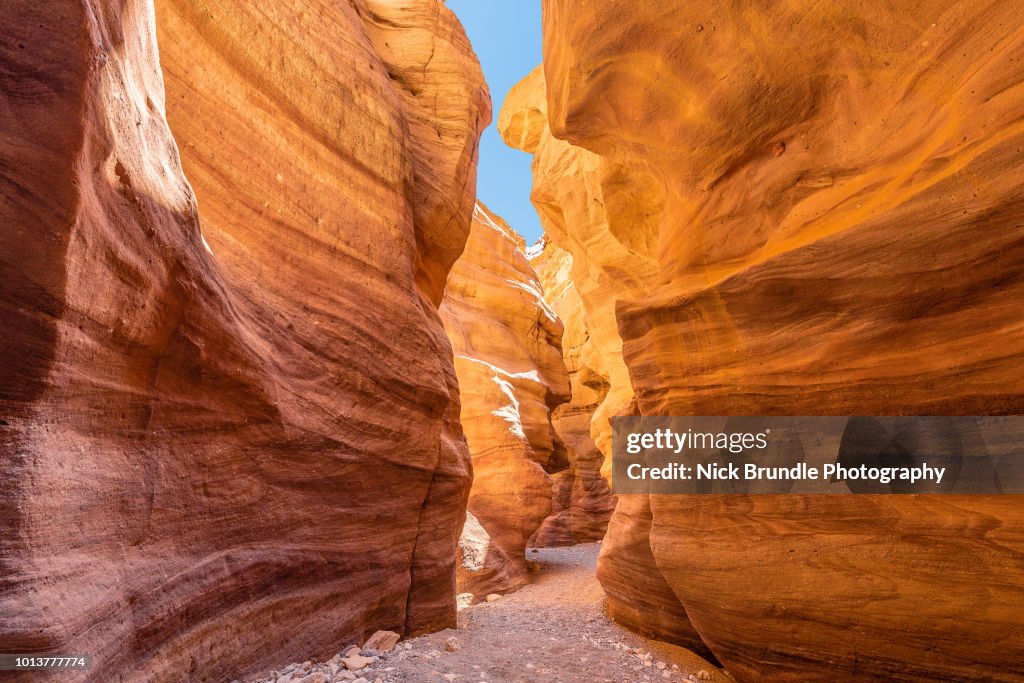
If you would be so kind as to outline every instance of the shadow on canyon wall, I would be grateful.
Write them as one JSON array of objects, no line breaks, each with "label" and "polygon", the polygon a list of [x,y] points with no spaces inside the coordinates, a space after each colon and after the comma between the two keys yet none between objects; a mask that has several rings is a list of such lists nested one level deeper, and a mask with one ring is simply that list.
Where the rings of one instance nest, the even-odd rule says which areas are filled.
[{"label": "shadow on canyon wall", "polygon": [[459,534],[470,507],[458,581],[471,593],[513,589],[527,580],[526,544],[561,545],[605,536],[597,570],[615,620],[720,661],[739,681],[1024,680],[1024,513],[1013,498],[993,496],[623,496],[614,504],[607,486],[611,415],[1020,414],[1024,408],[1024,195],[1020,190],[1024,33],[1013,3],[924,0],[913,7],[807,3],[724,7],[719,3],[544,0],[544,63],[509,94],[498,121],[506,142],[534,155],[534,201],[548,235],[531,261],[520,238],[474,197],[478,138],[491,115],[488,91],[472,49],[453,13],[434,0],[262,4],[203,0],[14,2],[0,9],[0,317],[0,468],[9,484],[0,495],[0,639],[10,651],[90,652],[93,680],[233,680],[302,656],[323,657],[379,628],[410,635],[455,625]]}]

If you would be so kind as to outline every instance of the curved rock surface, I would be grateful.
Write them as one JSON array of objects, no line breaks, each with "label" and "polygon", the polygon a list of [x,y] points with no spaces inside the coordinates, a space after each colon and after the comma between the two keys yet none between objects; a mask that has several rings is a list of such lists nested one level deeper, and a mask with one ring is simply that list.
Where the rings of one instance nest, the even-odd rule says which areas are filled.
[{"label": "curved rock surface", "polygon": [[489,118],[489,103],[477,61],[452,13],[432,0],[270,3],[180,0],[116,3],[82,0],[58,3],[12,2],[0,9],[0,224],[0,316],[5,322],[0,361],[0,461],[6,486],[0,497],[0,641],[8,652],[86,652],[95,657],[90,680],[231,680],[298,657],[323,657],[379,628],[408,633],[454,625],[454,557],[470,483],[469,455],[458,422],[459,402],[451,350],[435,306],[469,229],[478,135]]},{"label": "curved rock surface", "polygon": [[[510,91],[500,113],[498,125],[505,142],[534,154],[532,198],[546,231],[546,250],[560,249],[568,255],[568,278],[580,299],[587,340],[579,357],[588,374],[581,378],[599,389],[602,397],[590,413],[589,436],[603,459],[602,471],[610,482],[611,429],[609,418],[618,414],[631,414],[637,409],[628,370],[624,361],[615,308],[618,300],[630,292],[642,297],[655,277],[656,263],[651,255],[664,198],[644,183],[656,185],[648,174],[637,172],[634,177],[625,166],[553,137],[547,122],[547,103],[543,67],[539,67]],[[598,569],[611,615],[620,623],[651,636],[685,646],[710,657],[706,647],[686,618],[685,610],[658,569],[649,542],[651,517],[649,501],[632,496],[620,498],[603,543]],[[632,207],[643,207],[641,216],[631,216]]]},{"label": "curved rock surface", "polygon": [[561,350],[563,325],[543,297],[541,285],[526,256],[522,239],[500,218],[478,203],[466,249],[450,274],[441,313],[455,353],[455,365],[462,397],[461,419],[472,458],[474,478],[468,505],[476,523],[467,524],[462,544],[458,589],[478,597],[519,587],[528,581],[525,546],[552,509],[552,482],[549,474],[567,467],[566,448],[551,424],[551,410],[570,399],[570,385]]},{"label": "curved rock surface", "polygon": [[[673,1],[654,5],[601,0],[581,11],[577,2],[546,0],[544,7],[546,97],[537,72],[510,94],[500,120],[507,141],[535,153],[535,200],[551,239],[570,252],[591,335],[610,357],[620,342],[634,401],[615,410],[652,414],[979,414],[1024,413],[1024,312],[1024,198],[1019,183],[1024,125],[1024,31],[1008,4],[929,0],[909,8],[845,5],[723,7],[714,3]],[[1024,513],[1006,497],[701,496],[620,502],[598,568],[613,612],[651,632],[695,633],[740,681],[875,680],[1020,681],[1024,675],[1024,565]],[[596,412],[592,432],[605,434],[607,412]]]},{"label": "curved rock surface", "polygon": [[608,386],[604,378],[585,364],[583,358],[592,355],[581,299],[571,278],[572,258],[570,254],[544,238],[540,252],[530,260],[539,277],[546,300],[563,323],[562,350],[572,389],[572,401],[555,408],[552,414],[552,423],[558,435],[566,445],[568,468],[553,475],[554,489],[552,512],[533,537],[530,544],[539,547],[561,546],[598,541],[604,537],[615,503],[608,482],[600,475],[604,458],[591,437],[590,430],[593,413],[605,396]]},{"label": "curved rock surface", "polygon": [[[500,115],[498,127],[505,141],[535,155],[532,200],[539,213],[548,239],[572,255],[570,277],[582,302],[589,341],[581,360],[608,385],[604,397],[595,410],[590,431],[596,445],[605,454],[611,453],[611,416],[629,411],[634,397],[615,316],[615,305],[624,290],[644,294],[657,273],[653,241],[663,199],[651,178],[631,175],[627,167],[554,137],[547,125],[547,109],[543,69],[539,67],[509,92]],[[650,214],[635,215],[635,206],[644,206]]]}]

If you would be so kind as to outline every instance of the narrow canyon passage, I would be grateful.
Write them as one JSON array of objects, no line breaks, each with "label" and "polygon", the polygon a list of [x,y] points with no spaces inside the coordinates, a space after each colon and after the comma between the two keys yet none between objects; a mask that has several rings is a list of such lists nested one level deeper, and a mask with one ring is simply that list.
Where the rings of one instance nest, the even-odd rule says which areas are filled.
[{"label": "narrow canyon passage", "polygon": [[[1024,417],[1024,29],[1016,3],[963,0],[870,3],[569,0],[485,4],[499,33],[528,5],[536,10],[537,49],[526,66],[471,30],[473,13],[460,0],[6,0],[0,4],[0,542],[0,657],[83,655],[82,671],[4,670],[0,681],[98,683],[581,683],[878,683],[1024,683],[1024,505],[997,487],[892,495],[612,494],[613,417],[848,416]],[[529,181],[508,206],[486,177],[488,139],[519,160]],[[925,449],[883,430],[865,453],[874,458]]]},{"label": "narrow canyon passage", "polygon": [[321,663],[311,662],[293,663],[261,679],[261,683],[296,683],[300,681],[365,681],[369,683],[428,683],[433,682],[486,683],[653,683],[657,681],[733,683],[733,679],[686,649],[644,638],[610,621],[603,609],[604,594],[594,574],[600,545],[592,543],[560,548],[546,548],[531,550],[531,584],[492,602],[485,602],[460,610],[457,629],[448,629],[402,642],[372,665],[353,673],[345,671],[338,658]]}]

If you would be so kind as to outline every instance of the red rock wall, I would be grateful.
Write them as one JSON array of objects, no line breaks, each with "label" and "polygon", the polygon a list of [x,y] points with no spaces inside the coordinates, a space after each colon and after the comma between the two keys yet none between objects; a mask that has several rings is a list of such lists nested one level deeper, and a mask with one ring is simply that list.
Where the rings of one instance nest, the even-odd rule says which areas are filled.
[{"label": "red rock wall", "polygon": [[302,657],[323,657],[378,628],[413,632],[454,625],[454,555],[470,481],[469,457],[458,422],[458,394],[450,347],[435,309],[445,277],[469,230],[477,138],[490,113],[481,74],[461,28],[448,10],[431,1],[267,4],[167,0],[110,2],[81,1],[58,3],[13,2],[0,7],[0,141],[0,305],[5,326],[0,365],[0,459],[7,488],[0,495],[0,639],[6,652],[87,652],[95,657],[90,680],[228,680]]},{"label": "red rock wall", "polygon": [[463,536],[458,590],[479,596],[515,589],[528,581],[525,547],[552,509],[552,474],[567,467],[566,448],[551,424],[551,410],[570,399],[570,382],[561,354],[562,324],[543,297],[541,285],[525,254],[522,238],[483,205],[478,203],[466,249],[451,272],[441,313],[455,353],[455,366],[463,399],[461,417],[473,462],[474,477],[468,508],[474,517]]},{"label": "red rock wall", "polygon": [[[642,4],[603,0],[584,7],[564,0],[544,0],[546,96],[537,99],[538,75],[526,80],[501,114],[507,140],[536,153],[534,199],[552,239],[572,254],[587,318],[610,356],[619,343],[634,401],[619,410],[644,414],[975,414],[1024,412],[1024,311],[1018,303],[1024,290],[1024,199],[1020,187],[1024,33],[1010,5],[932,0],[909,6],[822,4],[724,6],[706,1]],[[993,497],[656,497],[619,504],[598,567],[614,616],[682,641],[694,632],[740,681],[855,680],[1022,681],[1024,516],[1010,498]],[[600,410],[591,429],[597,438],[608,429]],[[588,300],[591,287],[605,294]]]},{"label": "red rock wall", "polygon": [[572,256],[544,238],[540,252],[530,261],[538,274],[546,299],[563,323],[562,349],[572,388],[572,400],[556,408],[552,414],[552,424],[567,448],[568,468],[553,475],[554,492],[551,512],[531,540],[531,544],[539,547],[560,546],[599,541],[604,537],[615,503],[608,482],[600,475],[604,457],[589,434],[593,413],[604,399],[608,388],[607,380],[587,365],[587,359],[594,354],[586,324],[582,301],[571,278]]},{"label": "red rock wall", "polygon": [[[555,138],[548,125],[546,86],[542,67],[537,68],[510,91],[499,116],[499,128],[505,142],[534,154],[532,200],[539,213],[552,248],[559,248],[571,256],[568,277],[580,298],[587,339],[581,357],[593,385],[600,386],[600,398],[590,415],[589,437],[602,455],[604,475],[610,479],[611,416],[636,412],[636,403],[617,325],[616,305],[626,292],[644,293],[654,278],[653,246],[664,203],[658,184],[647,174]],[[624,625],[652,636],[686,646],[709,657],[710,653],[686,618],[684,609],[657,567],[649,541],[651,517],[648,501],[631,496],[620,498],[604,541],[598,570],[612,617]]]}]

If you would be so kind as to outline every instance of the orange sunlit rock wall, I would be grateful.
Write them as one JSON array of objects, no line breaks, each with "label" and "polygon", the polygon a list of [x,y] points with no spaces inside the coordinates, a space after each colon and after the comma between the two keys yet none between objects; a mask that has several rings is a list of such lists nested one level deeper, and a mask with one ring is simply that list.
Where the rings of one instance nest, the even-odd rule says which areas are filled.
[{"label": "orange sunlit rock wall", "polygon": [[570,385],[561,350],[563,325],[544,298],[540,281],[526,256],[523,240],[500,218],[478,203],[466,249],[450,274],[441,313],[455,353],[455,365],[462,397],[461,418],[472,458],[474,478],[469,500],[470,519],[460,544],[459,589],[478,598],[494,592],[511,590],[528,582],[525,545],[552,510],[552,482],[550,474],[567,468],[567,449],[551,424],[551,410],[570,399]]},{"label": "orange sunlit rock wall", "polygon": [[463,248],[473,208],[477,138],[490,116],[486,87],[470,45],[451,12],[432,0],[269,3],[185,0],[108,2],[81,0],[60,3],[16,1],[0,8],[0,141],[0,311],[5,327],[0,358],[0,458],[5,484],[0,500],[0,640],[10,652],[84,652],[94,656],[91,680],[232,680],[299,658],[324,657],[379,628],[407,633],[455,625],[454,557],[470,485],[470,457],[458,422],[459,402],[451,349],[437,311],[448,270]]},{"label": "orange sunlit rock wall", "polygon": [[[611,430],[609,417],[637,410],[617,327],[615,305],[627,291],[641,297],[656,274],[656,264],[651,255],[664,202],[659,183],[643,172],[630,173],[628,167],[553,137],[547,122],[547,101],[543,69],[539,67],[510,91],[499,116],[499,129],[506,143],[534,154],[534,183],[532,197],[551,245],[570,255],[569,278],[580,299],[588,340],[580,354],[593,384],[600,387],[601,399],[590,415],[589,435],[604,459],[604,472],[610,477]],[[711,656],[689,622],[684,609],[656,565],[649,542],[650,502],[637,496],[620,497],[604,541],[598,573],[606,593],[611,614],[623,624],[657,638],[674,642]]]},{"label": "orange sunlit rock wall", "polygon": [[[594,341],[611,360],[620,347],[626,378],[609,375],[612,389],[595,415],[591,433],[607,457],[610,414],[975,414],[1024,413],[1024,195],[1020,188],[1024,126],[1024,30],[1010,4],[929,0],[909,7],[806,3],[737,5],[676,1],[652,5],[600,0],[584,9],[566,0],[544,0],[544,65],[509,94],[500,121],[505,140],[534,154],[534,199],[551,240],[572,254],[574,274]],[[621,497],[598,566],[613,615],[643,630],[686,643],[696,637],[741,681],[868,680],[1018,681],[1024,676],[1024,513],[1011,497],[631,497]]]},{"label": "orange sunlit rock wall", "polygon": [[545,239],[531,262],[541,282],[545,298],[563,323],[562,349],[572,388],[572,400],[553,410],[552,422],[558,435],[566,443],[568,468],[553,475],[554,492],[551,512],[530,542],[536,546],[560,546],[599,541],[604,537],[615,503],[608,482],[600,475],[604,458],[591,437],[590,429],[593,413],[604,398],[609,385],[604,377],[593,371],[586,362],[593,352],[581,299],[571,278],[572,258],[570,254]]}]

